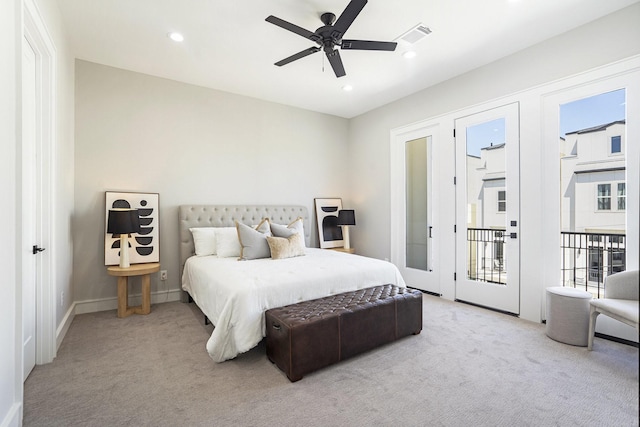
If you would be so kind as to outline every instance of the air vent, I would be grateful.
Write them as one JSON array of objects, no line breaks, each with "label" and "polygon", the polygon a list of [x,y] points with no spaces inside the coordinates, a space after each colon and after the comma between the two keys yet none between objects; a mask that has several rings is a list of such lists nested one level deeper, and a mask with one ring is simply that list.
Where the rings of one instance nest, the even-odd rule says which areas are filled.
[{"label": "air vent", "polygon": [[402,41],[412,45],[416,43],[421,40],[432,32],[432,30],[423,24],[418,24],[406,32],[396,39],[396,41]]}]

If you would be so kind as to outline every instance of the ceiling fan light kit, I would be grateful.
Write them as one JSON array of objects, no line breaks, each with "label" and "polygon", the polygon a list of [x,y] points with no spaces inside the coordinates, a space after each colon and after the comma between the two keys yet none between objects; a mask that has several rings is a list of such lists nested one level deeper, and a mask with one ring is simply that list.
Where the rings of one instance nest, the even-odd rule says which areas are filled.
[{"label": "ceiling fan light kit", "polygon": [[341,77],[346,75],[338,47],[342,50],[363,50],[394,51],[397,46],[397,42],[388,42],[365,40],[348,40],[342,38],[366,4],[368,0],[352,0],[337,20],[335,14],[328,12],[321,14],[320,19],[324,25],[313,32],[283,20],[272,15],[266,18],[266,21],[315,42],[319,46],[314,46],[297,53],[275,63],[276,66],[282,66],[317,52],[323,50],[336,76]]}]

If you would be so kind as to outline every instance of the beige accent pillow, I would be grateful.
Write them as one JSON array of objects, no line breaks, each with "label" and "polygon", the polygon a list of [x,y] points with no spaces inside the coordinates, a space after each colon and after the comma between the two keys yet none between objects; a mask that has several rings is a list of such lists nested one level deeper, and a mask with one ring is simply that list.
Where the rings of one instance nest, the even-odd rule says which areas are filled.
[{"label": "beige accent pillow", "polygon": [[276,237],[282,237],[287,238],[295,233],[299,233],[302,236],[301,243],[303,249],[305,246],[305,241],[304,234],[303,221],[302,217],[299,217],[286,226],[280,224],[270,223],[272,235]]},{"label": "beige accent pillow", "polygon": [[268,236],[266,238],[271,254],[271,259],[282,259],[306,255],[305,254],[303,240],[302,236],[298,233],[296,233],[287,238]]},{"label": "beige accent pillow", "polygon": [[269,246],[266,240],[266,236],[271,236],[270,225],[268,219],[264,219],[254,228],[251,227],[236,221],[236,226],[238,238],[241,248],[240,250],[239,259],[246,260],[264,258],[270,258],[270,251]]}]

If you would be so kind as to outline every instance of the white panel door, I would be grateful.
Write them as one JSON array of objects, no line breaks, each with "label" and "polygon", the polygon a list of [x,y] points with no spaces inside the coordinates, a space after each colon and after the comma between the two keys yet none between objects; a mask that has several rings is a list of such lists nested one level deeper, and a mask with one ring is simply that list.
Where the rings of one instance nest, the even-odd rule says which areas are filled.
[{"label": "white panel door", "polygon": [[519,110],[516,103],[455,119],[456,178],[456,299],[519,315],[519,272],[520,261],[519,228],[520,224],[519,165]]},{"label": "white panel door", "polygon": [[22,78],[23,82],[22,134],[22,276],[23,338],[23,380],[25,380],[35,365],[36,361],[36,263],[37,257],[33,255],[33,246],[36,241],[36,211],[37,207],[36,196],[36,167],[37,163],[36,152],[36,128],[37,122],[36,103],[36,54],[27,40],[23,38]]}]

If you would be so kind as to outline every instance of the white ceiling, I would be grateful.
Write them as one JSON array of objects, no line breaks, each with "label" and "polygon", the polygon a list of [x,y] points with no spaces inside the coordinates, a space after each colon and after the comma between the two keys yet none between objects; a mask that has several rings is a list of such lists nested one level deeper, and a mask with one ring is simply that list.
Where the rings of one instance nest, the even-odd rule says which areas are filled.
[{"label": "white ceiling", "polygon": [[[391,41],[421,22],[434,32],[413,46],[418,56],[406,60],[401,54],[412,48],[400,42],[395,52],[358,51],[342,51],[341,55],[347,75],[337,79],[324,55],[320,52],[281,67],[273,66],[275,62],[314,45],[311,41],[264,21],[267,16],[273,15],[312,31],[323,25],[319,18],[322,12],[332,12],[339,16],[350,0],[58,0],[72,50],[77,58],[116,67],[347,118],[353,117],[483,65],[637,2],[636,0],[370,0],[344,36],[348,39]],[[175,43],[166,36],[169,31],[179,31],[186,37],[182,43]],[[341,90],[347,84],[353,86],[351,93]]]}]

